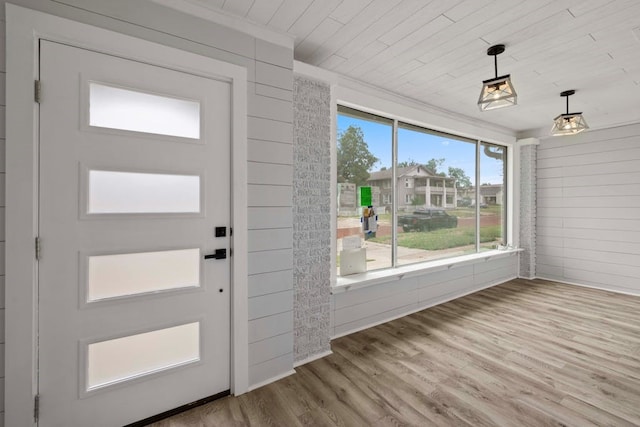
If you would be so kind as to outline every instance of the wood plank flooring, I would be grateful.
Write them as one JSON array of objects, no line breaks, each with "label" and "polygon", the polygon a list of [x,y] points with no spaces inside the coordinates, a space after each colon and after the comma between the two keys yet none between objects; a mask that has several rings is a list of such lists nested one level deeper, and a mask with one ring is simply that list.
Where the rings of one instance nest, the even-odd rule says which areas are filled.
[{"label": "wood plank flooring", "polygon": [[640,426],[640,298],[541,280],[529,281],[518,279],[334,341],[332,345],[333,355],[297,368],[297,374],[238,397],[225,398],[157,423],[155,427],[210,426],[589,426]]}]

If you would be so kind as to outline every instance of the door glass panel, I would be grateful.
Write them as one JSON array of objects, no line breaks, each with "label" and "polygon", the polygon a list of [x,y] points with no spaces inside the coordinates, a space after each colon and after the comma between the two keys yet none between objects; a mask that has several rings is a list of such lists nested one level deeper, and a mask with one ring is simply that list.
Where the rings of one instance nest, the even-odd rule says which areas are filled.
[{"label": "door glass panel", "polygon": [[89,302],[116,297],[128,296],[143,293],[189,287],[198,287],[200,274],[200,249],[190,249],[154,252],[91,256],[88,257],[88,287],[87,298]]},{"label": "door glass panel", "polygon": [[120,213],[196,213],[200,212],[200,177],[191,175],[177,175],[111,171],[91,170],[89,174],[89,182],[88,213],[93,214]]},{"label": "door glass panel", "polygon": [[90,82],[89,87],[89,124],[92,126],[189,138],[200,139],[200,103],[196,101],[180,99],[157,95]]},{"label": "door glass panel", "polygon": [[199,322],[195,322],[178,326],[101,342],[89,344],[87,354],[87,392],[92,390],[186,364],[200,360],[200,349]]}]

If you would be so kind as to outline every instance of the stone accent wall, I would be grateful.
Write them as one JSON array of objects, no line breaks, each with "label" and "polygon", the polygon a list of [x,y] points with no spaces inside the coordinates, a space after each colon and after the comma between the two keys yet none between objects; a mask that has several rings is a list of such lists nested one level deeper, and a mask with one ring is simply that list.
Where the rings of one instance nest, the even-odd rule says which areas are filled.
[{"label": "stone accent wall", "polygon": [[529,278],[534,278],[536,275],[536,209],[536,171],[537,145],[527,145],[520,148],[520,247],[525,250],[520,255],[520,269],[519,273],[520,277]]},{"label": "stone accent wall", "polygon": [[299,362],[330,351],[330,282],[331,214],[330,210],[331,166],[330,148],[331,140],[330,85],[303,77],[295,76],[293,93],[294,121],[293,131],[294,137],[293,206],[294,344],[294,361]]}]

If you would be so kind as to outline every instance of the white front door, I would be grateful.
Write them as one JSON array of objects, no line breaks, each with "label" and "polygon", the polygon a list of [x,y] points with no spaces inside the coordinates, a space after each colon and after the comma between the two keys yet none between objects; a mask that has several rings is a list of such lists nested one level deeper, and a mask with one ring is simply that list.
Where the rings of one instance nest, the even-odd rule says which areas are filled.
[{"label": "white front door", "polygon": [[230,389],[230,262],[219,249],[229,250],[230,198],[230,83],[43,40],[40,46],[41,103],[40,107],[39,230],[38,297],[40,426],[113,426],[131,423]]}]

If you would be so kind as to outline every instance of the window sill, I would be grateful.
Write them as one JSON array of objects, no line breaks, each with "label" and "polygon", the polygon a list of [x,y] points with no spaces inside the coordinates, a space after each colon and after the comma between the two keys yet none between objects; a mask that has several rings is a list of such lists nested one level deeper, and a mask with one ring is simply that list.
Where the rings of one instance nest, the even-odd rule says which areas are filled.
[{"label": "window sill", "polygon": [[336,285],[331,288],[331,294],[340,293],[373,285],[392,281],[450,269],[456,267],[484,262],[494,259],[504,258],[520,252],[524,249],[507,249],[505,250],[494,250],[457,257],[398,267],[391,269],[380,270],[358,274],[351,275],[347,277],[337,277]]}]

